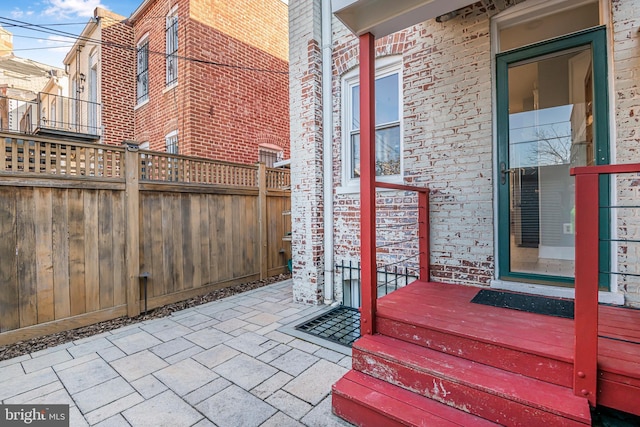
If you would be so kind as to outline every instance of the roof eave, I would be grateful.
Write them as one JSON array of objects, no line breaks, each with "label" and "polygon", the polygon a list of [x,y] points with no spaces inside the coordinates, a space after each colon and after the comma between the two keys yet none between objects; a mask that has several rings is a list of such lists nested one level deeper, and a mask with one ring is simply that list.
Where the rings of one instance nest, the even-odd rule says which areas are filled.
[{"label": "roof eave", "polygon": [[154,0],[144,0],[129,17],[128,20],[132,22],[136,21],[140,16],[148,7]]},{"label": "roof eave", "polygon": [[390,2],[386,0],[334,0],[332,4],[333,14],[355,34],[359,36],[366,33],[370,33],[379,38],[433,18],[443,15],[474,3],[472,0],[407,0]]}]

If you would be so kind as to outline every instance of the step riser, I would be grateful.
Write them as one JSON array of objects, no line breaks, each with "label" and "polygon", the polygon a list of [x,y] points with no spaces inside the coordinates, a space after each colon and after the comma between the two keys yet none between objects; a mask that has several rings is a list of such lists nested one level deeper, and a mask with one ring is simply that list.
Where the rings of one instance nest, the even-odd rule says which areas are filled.
[{"label": "step riser", "polygon": [[354,346],[353,353],[353,369],[458,409],[507,426],[538,426],[542,427],[555,426],[584,426],[584,424],[511,400],[483,390],[454,382],[433,372],[418,370],[401,364],[394,360],[388,360],[375,354],[364,352]]},{"label": "step riser", "polygon": [[471,339],[411,325],[389,319],[377,317],[377,333],[390,337],[455,356],[478,362],[487,365],[565,387],[572,387],[573,377],[573,367],[571,363],[557,360]]},{"label": "step riser", "polygon": [[497,424],[461,411],[361,373],[351,370],[332,387],[332,400],[334,412],[338,415],[357,425],[363,425],[376,427],[397,425],[422,427],[426,425],[442,427],[459,427],[463,426],[486,427],[496,427]]},{"label": "step riser", "polygon": [[344,396],[334,391],[332,395],[332,401],[333,413],[339,417],[359,427],[378,427],[382,426],[397,427],[406,427],[405,424],[400,423],[390,419],[386,416],[371,409],[361,404],[357,401]]}]

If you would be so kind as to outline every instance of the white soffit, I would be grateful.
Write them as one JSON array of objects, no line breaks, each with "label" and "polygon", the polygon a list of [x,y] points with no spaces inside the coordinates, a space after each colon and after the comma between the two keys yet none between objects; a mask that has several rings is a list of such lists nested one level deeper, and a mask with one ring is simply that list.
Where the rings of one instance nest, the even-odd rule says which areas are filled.
[{"label": "white soffit", "polygon": [[358,36],[369,32],[379,38],[397,31],[475,3],[471,0],[332,0],[332,11],[338,19],[346,25],[352,32]]}]

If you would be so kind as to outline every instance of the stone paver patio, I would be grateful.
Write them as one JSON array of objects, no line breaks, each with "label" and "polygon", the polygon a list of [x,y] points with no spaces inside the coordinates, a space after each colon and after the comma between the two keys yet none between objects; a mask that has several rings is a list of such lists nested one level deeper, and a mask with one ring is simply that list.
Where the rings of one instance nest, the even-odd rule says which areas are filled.
[{"label": "stone paver patio", "polygon": [[352,366],[348,349],[294,332],[290,326],[323,311],[327,307],[306,307],[292,302],[291,281],[289,280],[178,312],[168,317],[146,321],[41,351],[0,362],[0,402],[5,403],[70,404],[70,426],[164,426],[231,427],[346,426],[350,425],[331,414],[330,387]]}]

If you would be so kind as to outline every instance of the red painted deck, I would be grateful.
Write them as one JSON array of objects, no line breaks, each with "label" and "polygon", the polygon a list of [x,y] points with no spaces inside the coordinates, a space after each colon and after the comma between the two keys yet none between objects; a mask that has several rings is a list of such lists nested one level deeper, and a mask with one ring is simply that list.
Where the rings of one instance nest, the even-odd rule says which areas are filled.
[{"label": "red painted deck", "polygon": [[600,305],[599,310],[599,322],[598,326],[599,334],[598,368],[599,372],[598,387],[598,404],[640,415],[640,309],[619,308]]},{"label": "red painted deck", "polygon": [[[335,387],[336,412],[341,408],[345,410],[345,418],[360,425],[377,425],[368,421],[384,415],[374,412],[375,404],[366,410],[369,418],[348,417],[348,413],[359,413],[357,390],[375,400],[387,395],[393,401],[399,393],[413,392],[417,399],[428,399],[435,405],[435,416],[444,416],[436,409],[441,405],[502,425],[589,425],[590,417],[587,399],[573,395],[573,373],[574,320],[476,304],[469,302],[480,289],[472,287],[417,281],[378,300],[376,315],[376,335],[364,337],[354,344],[353,372],[361,376],[342,380]],[[600,306],[598,372],[598,404],[640,415],[640,310]],[[392,405],[385,408],[385,417],[411,425],[420,425],[402,417],[402,413],[415,418],[417,413]],[[422,400],[416,400],[418,411],[427,411]],[[378,388],[367,391],[367,377]],[[354,393],[349,401],[347,391]]]}]

